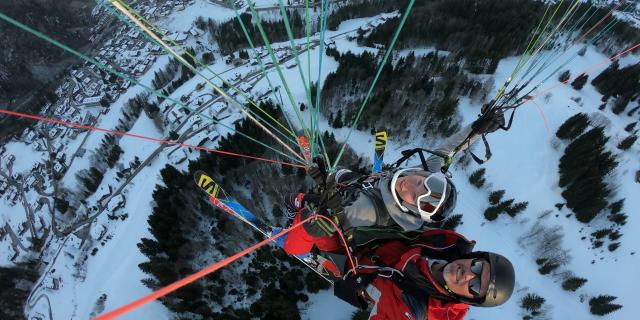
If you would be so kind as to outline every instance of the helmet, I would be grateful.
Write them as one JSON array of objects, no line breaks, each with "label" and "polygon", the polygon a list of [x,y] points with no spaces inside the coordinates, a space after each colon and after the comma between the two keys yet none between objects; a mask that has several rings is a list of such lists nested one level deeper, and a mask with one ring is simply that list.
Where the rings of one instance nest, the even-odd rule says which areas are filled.
[{"label": "helmet", "polygon": [[469,304],[480,307],[493,307],[501,305],[507,301],[512,295],[515,285],[515,272],[512,263],[505,257],[497,253],[485,252],[473,252],[468,255],[469,257],[482,258],[488,260],[490,267],[490,276],[489,285],[485,297],[472,301],[464,301]]},{"label": "helmet", "polygon": [[[425,222],[433,222],[441,221],[449,215],[454,208],[456,203],[457,193],[455,186],[449,177],[441,173],[434,173],[423,170],[419,168],[407,168],[396,171],[393,176],[391,183],[391,192],[397,206],[404,212],[410,212],[421,217]],[[405,176],[412,175],[425,176],[424,185],[427,193],[418,196],[415,200],[415,205],[409,204],[400,198],[396,189],[396,184],[399,178]]]}]

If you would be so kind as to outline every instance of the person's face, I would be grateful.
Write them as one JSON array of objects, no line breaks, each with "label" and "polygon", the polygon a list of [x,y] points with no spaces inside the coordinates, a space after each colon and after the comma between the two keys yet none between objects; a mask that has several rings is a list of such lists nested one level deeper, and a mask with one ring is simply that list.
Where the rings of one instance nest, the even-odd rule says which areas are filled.
[{"label": "person's face", "polygon": [[397,179],[396,186],[396,191],[401,199],[407,203],[411,205],[416,205],[416,201],[417,197],[426,193],[427,193],[427,189],[424,187],[424,183],[425,177],[416,175],[412,175],[408,176],[404,176]]},{"label": "person's face", "polygon": [[459,259],[448,263],[443,269],[443,276],[449,289],[460,296],[468,298],[475,298],[475,296],[470,292],[469,287],[472,280],[479,276],[471,270],[471,266],[474,260],[478,260],[482,262],[482,269],[480,279],[481,286],[480,289],[480,297],[486,296],[490,275],[490,265],[485,259]]}]

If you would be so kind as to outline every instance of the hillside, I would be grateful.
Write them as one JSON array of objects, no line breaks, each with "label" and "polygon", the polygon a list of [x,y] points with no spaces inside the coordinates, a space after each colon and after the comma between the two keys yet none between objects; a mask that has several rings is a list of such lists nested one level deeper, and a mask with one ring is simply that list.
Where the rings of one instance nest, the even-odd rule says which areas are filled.
[{"label": "hillside", "polygon": [[[542,3],[522,0],[497,1],[441,1],[417,2],[392,52],[391,39],[410,1],[337,1],[331,4],[326,33],[321,33],[322,3],[311,1],[309,42],[306,37],[305,1],[285,1],[294,39],[290,41],[276,0],[255,1],[255,9],[245,1],[180,0],[176,1],[136,1],[129,4],[166,39],[172,39],[173,56],[107,3],[90,8],[98,27],[87,31],[82,15],[53,30],[0,4],[0,11],[76,49],[86,48],[86,36],[94,40],[83,61],[64,72],[53,92],[55,99],[38,103],[40,121],[26,120],[29,126],[0,147],[0,278],[17,304],[24,303],[20,312],[5,303],[0,308],[1,318],[85,319],[113,310],[255,244],[263,238],[241,222],[209,204],[193,182],[194,171],[206,170],[241,204],[273,226],[286,224],[283,196],[313,187],[296,158],[283,147],[290,138],[276,131],[304,132],[308,123],[316,124],[330,159],[336,159],[344,142],[348,145],[339,165],[362,171],[370,171],[375,129],[386,128],[390,135],[384,162],[394,162],[406,148],[432,147],[475,120],[484,104],[490,102],[522,61],[527,42],[545,12]],[[493,157],[483,164],[475,163],[468,154],[459,154],[450,170],[459,193],[455,213],[462,217],[455,230],[477,241],[476,249],[496,251],[512,259],[517,273],[516,291],[508,304],[495,308],[472,308],[466,319],[632,319],[635,296],[629,283],[640,283],[634,266],[640,262],[636,248],[640,201],[637,196],[640,148],[636,141],[640,102],[640,32],[634,27],[640,8],[625,4],[602,2],[592,9],[580,6],[561,31],[535,55],[540,70],[523,68],[527,78],[513,80],[536,84],[520,102],[511,128],[487,135]],[[332,296],[328,283],[274,246],[266,246],[189,286],[127,314],[121,319],[246,319],[250,318],[353,319],[356,309]],[[68,54],[18,29],[4,22],[11,31],[2,35],[26,53],[24,61],[35,60],[44,65],[56,64]],[[251,25],[253,8],[260,16],[271,44],[268,49],[257,25]],[[592,37],[576,40],[601,18],[610,29],[594,29]],[[545,298],[539,307],[529,309],[522,299],[535,295]],[[613,296],[608,305],[591,299],[605,295]],[[475,16],[463,10],[472,2],[477,6]],[[485,155],[482,142],[473,147],[474,154]],[[612,63],[607,58],[635,46]],[[47,16],[63,15],[58,7],[47,11]],[[314,113],[316,91],[322,107]],[[375,74],[388,52],[388,64]],[[615,6],[617,21],[606,15]],[[83,1],[67,5],[85,10]],[[25,73],[26,81],[35,81],[32,71]],[[249,30],[252,45],[245,40],[244,29]],[[359,108],[367,98],[366,110],[360,115]],[[15,81],[15,91],[27,85]],[[599,317],[599,308],[612,312]],[[237,22],[234,7],[245,25]],[[507,95],[499,101],[516,102]],[[515,27],[509,22],[522,15]],[[47,59],[36,57],[54,51]]]}]

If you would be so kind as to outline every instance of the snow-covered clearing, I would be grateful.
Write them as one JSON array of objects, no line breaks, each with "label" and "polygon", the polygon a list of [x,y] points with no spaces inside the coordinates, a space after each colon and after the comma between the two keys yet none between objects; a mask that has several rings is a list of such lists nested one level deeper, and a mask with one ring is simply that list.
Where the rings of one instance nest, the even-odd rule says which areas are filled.
[{"label": "snow-covered clearing", "polygon": [[[545,297],[549,319],[594,319],[585,303],[591,295],[608,294],[616,296],[624,308],[611,315],[616,319],[633,319],[635,295],[633,284],[640,284],[640,276],[634,268],[640,261],[633,245],[640,241],[639,226],[640,199],[632,174],[640,168],[640,147],[636,146],[625,152],[620,152],[614,146],[628,134],[621,128],[638,119],[597,110],[602,96],[588,83],[580,92],[568,86],[558,86],[555,74],[533,94],[540,109],[530,102],[518,110],[511,130],[488,135],[494,157],[485,164],[487,185],[481,190],[468,183],[468,175],[479,167],[475,163],[466,168],[452,167],[453,178],[459,191],[457,211],[465,216],[458,231],[478,241],[476,249],[496,251],[510,258],[517,269],[517,287],[513,298],[504,306],[486,309],[472,308],[468,319],[515,319],[523,316],[518,300],[529,291]],[[167,156],[173,148],[166,148],[138,174],[124,190],[126,201],[116,214],[128,214],[126,219],[109,219],[107,211],[91,224],[92,242],[79,250],[80,240],[73,233],[63,240],[52,241],[43,259],[52,263],[47,266],[29,302],[28,315],[47,314],[50,306],[55,319],[84,319],[130,302],[151,292],[141,282],[146,276],[137,266],[146,259],[136,247],[142,237],[150,237],[147,224],[154,186],[160,183],[159,171],[167,164],[175,162]],[[580,240],[605,224],[604,219],[597,219],[590,225],[579,224],[566,208],[557,211],[554,204],[564,202],[558,187],[558,162],[567,144],[555,141],[555,131],[568,118],[578,112],[600,114],[611,122],[606,130],[611,150],[619,154],[620,164],[613,179],[618,185],[616,199],[626,198],[625,209],[629,216],[620,248],[614,252],[594,250],[588,240]],[[532,248],[521,246],[517,240],[537,222],[550,226],[561,226],[564,236],[561,248],[570,250],[571,262],[563,268],[589,280],[575,294],[564,291],[556,279],[539,274]],[[295,111],[300,103],[309,104],[304,82],[323,80],[339,66],[332,57],[323,56],[321,69],[318,58],[320,47],[300,55],[300,66],[292,59],[283,64],[281,71],[292,96],[291,101],[281,89],[286,114],[300,128]],[[184,10],[176,12],[157,24],[171,31],[187,32],[198,15],[221,22],[234,17],[234,11],[202,0]],[[350,319],[354,308],[334,297],[330,290],[309,296],[310,302],[302,305],[304,319]],[[373,17],[350,20],[342,23],[338,31],[327,31],[327,41],[334,40],[338,51],[358,54],[367,51],[377,53],[378,49],[361,47],[347,38],[361,27],[375,24],[398,13],[389,13]],[[505,189],[508,197],[530,202],[528,208],[514,219],[502,214],[496,221],[486,222],[482,213],[488,205],[487,197],[490,191]],[[48,157],[47,152],[37,152],[23,141],[6,144],[6,154],[15,154],[14,174],[28,171],[38,162]],[[158,143],[123,136],[119,143],[124,152],[119,161],[125,168],[137,157],[143,161],[158,147]],[[91,167],[89,154],[98,147],[104,134],[92,131],[84,146],[88,153],[75,161],[62,180],[62,186],[73,190],[77,188],[76,172]],[[133,87],[112,104],[110,111],[99,118],[98,127],[112,129],[116,126],[124,104],[145,89]],[[7,224],[17,232],[26,212],[19,206],[13,206],[3,197],[0,203],[0,227]],[[400,152],[407,148],[437,144],[419,137],[406,142],[390,136],[385,157],[388,163],[400,157]],[[608,58],[590,46],[584,56],[576,56],[567,67],[573,75],[603,61]],[[160,302],[154,302],[126,315],[121,319],[170,319],[170,314]],[[237,73],[243,76],[260,69],[249,64],[238,67],[228,66],[220,55],[216,53],[216,62],[208,67],[228,80]],[[367,132],[354,131],[350,135],[348,145],[365,158],[372,159],[373,137]],[[161,139],[166,137],[143,112],[129,133]],[[508,77],[520,57],[511,57],[501,61],[494,76],[497,90]],[[104,194],[120,186],[114,171],[109,171],[95,195],[89,199],[94,203]],[[476,118],[480,105],[461,97],[460,110],[466,125]],[[171,97],[179,101],[183,95],[194,92],[202,79],[194,77],[172,93]],[[169,59],[165,54],[138,81],[150,85],[155,72],[165,66]],[[349,128],[332,129],[322,115],[319,120],[320,130],[330,130],[341,143],[349,134]],[[0,241],[0,265],[11,265],[11,241]],[[267,74],[274,86],[284,89],[285,84],[274,68]],[[253,86],[252,92],[265,92],[270,89],[265,77]],[[86,133],[79,135],[64,151],[73,154]],[[628,55],[619,60],[622,66],[638,62],[638,56]],[[609,64],[605,63],[588,71],[591,80]],[[258,7],[277,5],[276,0],[255,1]],[[222,123],[229,126],[241,116],[236,112]],[[416,55],[425,55],[436,50],[430,48],[414,49]],[[105,308],[94,309],[101,295],[106,295]],[[289,48],[289,42],[273,43],[274,48]],[[554,61],[559,64],[572,57],[571,53]],[[301,113],[306,122],[311,116],[308,109]],[[553,212],[540,219],[540,214],[547,210]],[[212,78],[212,73],[203,69],[202,74]],[[51,303],[38,297],[45,293]],[[408,55],[411,50],[401,50],[400,55]],[[56,280],[60,289],[50,289]],[[549,95],[541,92],[553,87]],[[296,39],[303,48],[303,39]],[[262,62],[272,62],[267,56]],[[483,153],[481,145],[476,153]],[[186,162],[178,166],[186,169]],[[303,82],[298,67],[302,68]],[[229,130],[220,129],[222,135]]]}]

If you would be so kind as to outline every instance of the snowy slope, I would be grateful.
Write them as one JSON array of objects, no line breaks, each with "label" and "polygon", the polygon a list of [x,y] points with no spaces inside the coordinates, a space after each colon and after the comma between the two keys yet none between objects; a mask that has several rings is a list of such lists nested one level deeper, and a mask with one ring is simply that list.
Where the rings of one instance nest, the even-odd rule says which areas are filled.
[{"label": "snowy slope", "polygon": [[[615,252],[593,250],[588,240],[580,240],[603,225],[603,221],[597,220],[587,227],[565,216],[571,212],[565,208],[559,211],[553,205],[564,201],[557,186],[558,176],[558,162],[566,144],[556,142],[555,131],[568,117],[578,112],[599,113],[611,121],[606,132],[611,138],[610,149],[616,151],[615,145],[627,134],[621,129],[635,119],[598,110],[601,96],[589,83],[579,92],[569,86],[554,89],[548,101],[541,97],[536,100],[545,115],[531,102],[518,110],[512,131],[490,134],[493,157],[485,166],[488,186],[480,190],[469,184],[467,176],[478,167],[474,163],[467,168],[453,167],[454,180],[460,192],[457,211],[464,214],[464,224],[457,230],[478,242],[477,249],[497,251],[512,259],[517,271],[516,293],[510,302],[498,308],[487,309],[473,308],[467,319],[517,319],[523,316],[517,301],[527,292],[533,292],[547,298],[548,319],[603,319],[591,315],[585,302],[593,295],[612,294],[625,307],[605,319],[633,319],[634,284],[640,283],[635,267],[640,261],[633,245],[640,240],[637,232],[640,222],[634,212],[640,212],[640,201],[632,173],[640,168],[640,149],[637,145],[620,156],[614,179],[619,185],[616,198],[626,198],[625,210],[629,215],[628,224],[622,228],[622,246]],[[154,185],[160,182],[158,171],[172,161],[167,154],[174,148],[166,148],[125,187],[126,205],[116,213],[129,215],[125,220],[111,220],[105,214],[92,223],[90,231],[95,241],[80,251],[80,240],[73,234],[64,239],[50,243],[46,259],[50,261],[29,300],[27,310],[30,316],[48,314],[50,308],[55,319],[86,319],[95,314],[118,307],[151,292],[139,281],[146,278],[137,265],[146,260],[135,245],[144,237],[150,237],[146,220],[151,211],[151,194]],[[570,251],[571,262],[563,268],[590,280],[574,294],[562,290],[557,279],[539,274],[532,247],[520,245],[519,239],[537,223],[561,227],[564,234],[562,248]],[[202,15],[220,21],[233,17],[233,11],[202,0],[158,22],[160,26],[173,31],[188,31],[195,17]],[[354,308],[335,298],[329,291],[310,296],[312,301],[302,306],[305,319],[349,319]],[[487,198],[489,191],[507,189],[506,197],[529,202],[529,207],[515,219],[502,214],[496,221],[487,222],[481,214],[488,205]],[[365,50],[377,52],[375,48],[363,48],[346,39],[345,33],[398,13],[343,22],[338,31],[326,33],[328,38],[334,38],[338,51],[359,53]],[[19,141],[6,144],[7,153],[28,161],[15,162],[13,172],[24,172],[48,156]],[[155,143],[126,137],[119,141],[124,152],[119,162],[126,165],[136,157],[144,159],[159,146]],[[98,127],[114,128],[121,114],[119,106],[143,90],[133,86],[115,102],[110,112],[99,119]],[[12,206],[3,198],[0,205],[0,227],[7,223],[18,231],[26,213],[18,206]],[[153,302],[121,319],[170,319],[169,314],[160,302]],[[419,139],[400,141],[391,136],[385,158],[391,160],[398,158],[402,149],[419,146],[432,146],[432,142]],[[307,97],[297,68],[282,68],[296,102],[306,102]],[[365,158],[371,158],[373,140],[369,133],[354,131],[348,144]],[[568,67],[573,74],[607,58],[590,46],[585,56],[574,59]],[[144,113],[129,132],[156,138],[166,137]],[[86,157],[77,159],[63,179],[64,186],[71,189],[77,184],[75,173],[91,165]],[[246,74],[257,67],[244,66],[232,70],[217,56],[217,61],[211,68],[229,78],[235,73]],[[494,77],[499,85],[508,77],[519,56],[502,60]],[[475,119],[479,106],[461,98],[460,110],[467,124]],[[94,197],[94,201],[111,186],[119,186],[112,171],[107,175]],[[174,92],[171,97],[178,99],[185,93],[192,92],[201,80],[196,77]],[[0,265],[11,264],[10,241],[1,241],[0,246]],[[166,64],[169,58],[163,55],[139,81],[150,83],[154,72]],[[320,76],[321,80],[337,68],[337,62],[325,55]],[[318,46],[311,51],[311,80],[316,81],[318,77]],[[85,145],[89,151],[98,147],[103,134],[92,132]],[[285,96],[285,107],[291,119],[295,119],[294,105]],[[340,142],[349,134],[347,127],[333,131]],[[266,79],[262,79],[254,87],[253,92],[268,90]],[[273,69],[268,75],[275,86],[284,86]],[[638,55],[622,58],[621,65],[638,62]],[[299,56],[303,71],[309,63],[306,53]],[[605,64],[589,72],[591,79],[605,68]],[[61,282],[59,290],[49,290],[54,278]],[[320,129],[329,129],[327,119],[320,118]],[[552,77],[541,89],[555,85],[557,77]],[[101,295],[107,295],[104,305],[95,309]],[[269,6],[278,1],[258,1],[258,6]],[[430,52],[431,48],[421,48],[415,52],[422,55]],[[582,97],[583,106],[573,102],[572,97]],[[543,218],[538,218],[546,209],[553,212]],[[86,256],[86,262],[79,268],[75,265]],[[289,47],[287,41],[273,47]],[[239,116],[235,113],[228,123]],[[85,137],[81,134],[74,143]],[[310,116],[305,111],[304,120]]]}]

